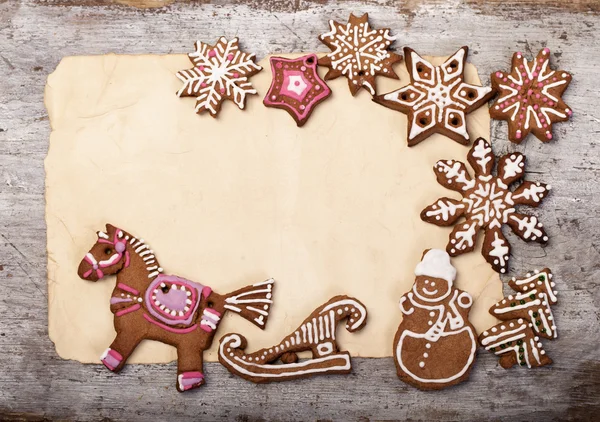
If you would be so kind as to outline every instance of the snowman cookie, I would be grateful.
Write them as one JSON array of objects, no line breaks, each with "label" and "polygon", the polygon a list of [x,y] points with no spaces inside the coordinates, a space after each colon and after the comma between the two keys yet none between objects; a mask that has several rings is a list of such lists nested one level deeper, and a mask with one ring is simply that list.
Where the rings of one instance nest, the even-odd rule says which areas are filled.
[{"label": "snowman cookie", "polygon": [[438,390],[457,384],[466,380],[474,363],[477,345],[475,330],[468,320],[468,315],[474,300],[469,294],[454,287],[453,283],[456,277],[456,269],[451,265],[449,253],[438,249],[425,250],[421,261],[414,270],[416,278],[411,291],[402,296],[400,303],[403,319],[395,336],[393,353],[398,375],[401,380],[422,390]]}]

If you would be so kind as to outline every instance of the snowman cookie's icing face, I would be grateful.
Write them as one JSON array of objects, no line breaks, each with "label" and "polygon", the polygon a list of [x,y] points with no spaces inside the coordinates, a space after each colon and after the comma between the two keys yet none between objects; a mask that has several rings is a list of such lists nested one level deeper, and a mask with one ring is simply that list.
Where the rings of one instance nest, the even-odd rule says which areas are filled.
[{"label": "snowman cookie's icing face", "polygon": [[448,296],[452,287],[450,282],[444,279],[425,276],[417,276],[413,288],[414,294],[420,299],[427,302],[436,302],[441,300]]}]

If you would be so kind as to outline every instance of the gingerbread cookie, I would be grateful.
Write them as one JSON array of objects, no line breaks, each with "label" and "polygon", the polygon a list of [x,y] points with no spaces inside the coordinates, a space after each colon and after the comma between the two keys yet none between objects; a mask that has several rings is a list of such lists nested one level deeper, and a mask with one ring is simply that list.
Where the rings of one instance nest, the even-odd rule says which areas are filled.
[{"label": "gingerbread cookie", "polygon": [[552,70],[549,65],[550,51],[547,47],[540,51],[535,59],[531,62],[526,59],[521,52],[514,53],[510,73],[498,71],[491,74],[491,80],[494,90],[498,92],[498,97],[490,109],[490,116],[495,119],[508,121],[509,141],[520,144],[530,132],[543,142],[548,142],[553,138],[552,129],[553,123],[567,121],[572,115],[572,111],[562,100],[562,95],[573,77],[563,70]]},{"label": "gingerbread cookie", "polygon": [[554,289],[555,285],[551,271],[547,268],[533,273],[529,273],[522,279],[513,278],[509,283],[510,287],[518,293],[508,296],[490,308],[490,314],[503,321],[480,335],[479,340],[483,347],[499,356],[501,366],[508,369],[516,364],[521,366],[536,367],[552,364],[552,360],[548,357],[543,349],[539,337],[550,339],[557,339],[557,330],[551,306],[557,303],[557,293]]},{"label": "gingerbread cookie", "polygon": [[474,299],[469,294],[452,286],[457,274],[450,261],[450,257],[445,251],[437,249],[425,250],[421,261],[415,268],[416,279],[411,291],[402,296],[400,303],[403,319],[394,338],[394,357],[398,375],[401,380],[422,390],[439,390],[462,382],[468,379],[475,357],[477,347],[475,330],[467,318]]},{"label": "gingerbread cookie", "polygon": [[[477,233],[484,230],[484,244],[481,253],[496,272],[506,273],[510,250],[510,244],[501,231],[502,225],[508,224],[515,233],[524,240],[545,243],[548,239],[542,224],[537,217],[517,212],[514,206],[521,205],[538,206],[550,191],[551,186],[538,182],[525,181],[513,191],[509,189],[511,184],[521,179],[525,172],[525,156],[517,152],[506,154],[498,161],[497,176],[492,175],[495,157],[489,144],[480,137],[475,142],[468,154],[468,160],[475,173],[471,178],[464,163],[452,160],[439,160],[434,167],[438,182],[445,187],[462,194],[461,200],[442,197],[421,212],[421,220],[440,226],[456,225],[450,236],[446,250],[452,257],[471,251],[475,248]],[[457,222],[462,216],[466,220]]]},{"label": "gingerbread cookie", "polygon": [[234,102],[240,109],[244,109],[246,95],[257,94],[248,79],[263,69],[254,62],[254,55],[240,51],[237,37],[231,40],[221,37],[215,45],[211,45],[198,41],[195,45],[195,51],[187,55],[195,67],[177,72],[176,76],[184,83],[177,93],[178,97],[196,97],[195,111],[199,114],[208,111],[212,117],[216,117],[224,101],[228,99]]},{"label": "gingerbread cookie", "polygon": [[265,106],[284,109],[293,117],[299,127],[304,125],[317,105],[329,97],[332,92],[317,73],[317,57],[314,53],[294,59],[288,59],[280,57],[274,57],[270,58],[273,79],[270,88],[263,101]]},{"label": "gingerbread cookie", "polygon": [[114,316],[114,326],[117,333],[116,338],[101,357],[102,363],[113,372],[120,371],[135,348],[144,339],[156,340],[176,347],[178,356],[176,385],[179,392],[199,387],[204,384],[203,365],[203,351],[210,347],[223,314],[228,311],[238,314],[262,329],[266,325],[272,303],[273,280],[269,280],[223,295],[215,293],[210,287],[175,276],[164,275],[153,250],[141,239],[107,223],[105,232],[97,232],[98,240],[79,264],[78,274],[82,279],[94,282],[111,275],[116,275],[116,284],[110,300],[110,309]]},{"label": "gingerbread cookie", "polygon": [[319,40],[329,47],[332,51],[325,56],[319,59],[319,65],[326,66],[329,70],[324,80],[330,80],[344,75],[348,80],[348,84],[351,94],[355,95],[361,87],[366,89],[371,95],[376,95],[376,76],[384,76],[399,79],[393,69],[393,65],[401,61],[402,57],[388,50],[396,37],[390,36],[390,28],[378,29],[371,29],[368,20],[368,14],[364,13],[360,18],[351,13],[348,23],[342,24],[333,20],[329,21],[330,31],[319,36]]},{"label": "gingerbread cookie", "polygon": [[529,321],[520,318],[513,320],[505,321],[485,331],[480,335],[479,340],[481,344],[485,349],[494,353],[500,357],[499,362],[503,368],[508,369],[515,365],[531,367],[539,367],[551,364],[552,360],[547,355],[543,348],[538,336],[536,336]]},{"label": "gingerbread cookie", "polygon": [[440,133],[462,144],[468,144],[470,139],[467,129],[466,115],[486,103],[493,95],[492,88],[479,86],[464,82],[464,72],[468,48],[463,46],[440,66],[434,66],[411,49],[406,47],[404,53],[407,67],[411,81],[409,85],[389,93],[374,97],[374,101],[387,107],[408,115],[408,133],[407,138],[408,146],[413,146],[435,133]]},{"label": "gingerbread cookie", "polygon": [[[346,329],[351,332],[359,330],[366,324],[367,312],[365,306],[356,299],[345,296],[336,296],[318,308],[293,332],[276,345],[248,354],[244,352],[247,342],[245,338],[238,334],[227,334],[220,340],[219,353],[219,361],[232,373],[252,382],[261,383],[290,380],[307,377],[318,374],[345,374],[351,371],[350,353],[340,351],[336,339],[336,328],[341,321],[346,319]],[[297,352],[309,351],[313,354],[311,359],[299,362]],[[279,359],[281,364],[275,364]]]}]

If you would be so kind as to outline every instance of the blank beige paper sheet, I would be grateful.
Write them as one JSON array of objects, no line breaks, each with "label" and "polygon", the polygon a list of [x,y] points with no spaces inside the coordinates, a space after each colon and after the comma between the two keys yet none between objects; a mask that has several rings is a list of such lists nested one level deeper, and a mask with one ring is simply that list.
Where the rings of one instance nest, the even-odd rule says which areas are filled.
[{"label": "blank beige paper sheet", "polygon": [[[328,82],[334,94],[317,108],[306,125],[300,129],[285,111],[262,106],[262,99],[270,86],[271,74],[268,59],[261,60],[264,70],[251,80],[260,95],[250,96],[243,112],[228,101],[216,119],[194,113],[194,99],[175,96],[180,84],[174,73],[191,65],[186,55],[66,57],[48,79],[45,98],[52,128],[49,151],[45,162],[48,242],[49,333],[61,358],[98,363],[100,354],[110,345],[115,334],[108,301],[116,280],[113,276],[95,283],[78,279],[77,266],[107,221],[148,241],[166,272],[210,286],[221,294],[272,277],[276,280],[274,303],[265,332],[236,315],[226,315],[206,360],[215,361],[219,337],[236,331],[249,339],[248,351],[278,343],[317,307],[338,293],[357,297],[369,308],[368,326],[354,335],[339,327],[339,345],[354,356],[373,357],[392,356],[392,339],[401,319],[398,300],[413,285],[415,268],[425,248],[445,248],[451,228],[442,228],[420,221],[419,211],[442,196],[457,196],[437,183],[432,167],[439,158],[465,160],[469,148],[437,134],[411,149],[406,144],[406,116],[373,103],[365,90],[352,98],[344,78]],[[482,258],[479,245],[475,251],[452,260],[458,271],[456,285],[476,298],[469,318],[480,332],[496,322],[486,310],[503,295],[499,277]],[[176,358],[175,348],[145,340],[129,361],[134,362],[167,362]],[[467,118],[471,137],[489,137],[489,115],[485,106]],[[396,67],[401,80],[378,78],[378,92],[386,92],[409,83],[404,63]],[[466,71],[468,82],[479,83],[475,68],[469,64]]]}]

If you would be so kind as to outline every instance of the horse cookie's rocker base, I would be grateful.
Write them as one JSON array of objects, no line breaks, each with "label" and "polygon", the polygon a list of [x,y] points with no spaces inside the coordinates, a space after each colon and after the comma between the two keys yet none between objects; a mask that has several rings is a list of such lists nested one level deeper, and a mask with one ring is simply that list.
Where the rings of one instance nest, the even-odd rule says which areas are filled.
[{"label": "horse cookie's rocker base", "polygon": [[[252,382],[261,383],[290,380],[320,374],[343,374],[352,371],[349,352],[340,352],[336,342],[336,326],[341,321],[347,318],[346,329],[351,332],[359,330],[366,324],[367,312],[363,304],[356,299],[345,296],[336,296],[314,311],[294,332],[283,339],[279,344],[247,354],[243,351],[247,343],[245,338],[238,334],[227,334],[220,340],[219,353],[219,361],[232,373]],[[297,352],[312,351],[312,358],[298,363]],[[281,360],[282,364],[275,364],[276,360]]]},{"label": "horse cookie's rocker base", "polygon": [[114,326],[117,333],[115,340],[101,356],[102,363],[111,371],[117,372],[122,369],[128,358],[142,340],[147,339],[159,341],[177,347],[178,373],[176,386],[179,391],[186,391],[204,385],[203,364],[203,351],[210,347],[223,314],[228,311],[237,313],[263,330],[266,325],[272,303],[273,279],[252,285],[225,295],[217,294],[209,287],[179,277],[163,275],[154,253],[142,240],[107,223],[105,232],[97,232],[98,240],[79,265],[78,273],[81,278],[95,282],[109,275],[117,274],[116,285],[110,300],[110,306],[114,316]]}]

